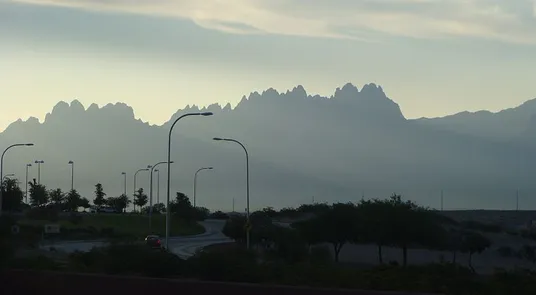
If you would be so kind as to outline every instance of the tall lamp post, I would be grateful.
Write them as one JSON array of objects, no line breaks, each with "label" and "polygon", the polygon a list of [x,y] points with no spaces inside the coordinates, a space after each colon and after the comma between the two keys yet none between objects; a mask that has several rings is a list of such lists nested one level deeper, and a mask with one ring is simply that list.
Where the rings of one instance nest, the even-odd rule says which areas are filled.
[{"label": "tall lamp post", "polygon": [[134,187],[133,196],[134,212],[135,210],[135,203],[134,205],[135,200],[136,186],[137,174],[142,171],[149,171],[149,168],[143,168],[138,170],[137,170],[134,175]]},{"label": "tall lamp post", "polygon": [[[148,166],[148,168],[151,168],[150,173],[150,190],[149,195],[150,193],[149,202],[149,232],[152,233],[152,222],[153,202],[153,171],[159,171],[154,169],[159,165],[167,163],[168,162],[159,162],[152,166]],[[173,161],[170,162],[173,163]]]},{"label": "tall lamp post", "polygon": [[[35,144],[31,143],[19,143],[8,146],[5,150],[4,150],[0,158],[0,180],[3,179],[3,163],[6,152],[12,148],[22,146],[32,146]],[[3,194],[3,191],[4,190],[0,189],[0,217],[2,213]]]},{"label": "tall lamp post", "polygon": [[[127,191],[127,173],[125,172],[120,173],[124,176],[124,183],[123,181],[124,188],[123,193],[126,199],[127,198],[128,200]],[[124,211],[126,212],[126,206],[128,206],[128,201],[125,205]]]},{"label": "tall lamp post", "polygon": [[167,188],[166,211],[166,238],[165,245],[166,249],[169,249],[169,245],[170,223],[170,212],[169,207],[170,199],[171,165],[171,145],[172,133],[173,129],[178,121],[185,117],[192,116],[211,116],[214,114],[211,112],[204,112],[202,113],[188,113],[181,116],[174,121],[170,128],[168,138],[168,144],[167,167]]},{"label": "tall lamp post", "polygon": [[28,202],[28,188],[29,178],[28,180],[29,172],[29,168],[33,165],[30,163],[29,162],[26,166],[26,174],[25,191],[25,196],[26,204],[30,204]]},{"label": "tall lamp post", "polygon": [[70,165],[71,165],[71,191],[75,190],[74,189],[74,160],[73,162],[72,160],[67,163]]},{"label": "tall lamp post", "polygon": [[204,167],[197,170],[194,176],[193,194],[193,207],[196,208],[196,201],[197,181],[197,177],[199,172],[205,170],[211,170],[214,168],[212,167]]},{"label": "tall lamp post", "polygon": [[37,160],[36,159],[35,164],[37,164],[38,168],[38,172],[37,183],[40,184],[41,184],[40,180],[41,174],[41,164],[44,164],[44,161],[42,160]]},{"label": "tall lamp post", "polygon": [[155,203],[159,204],[160,202],[160,197],[159,199],[160,195],[160,170],[158,169],[156,169],[153,171],[157,173],[157,202]]},{"label": "tall lamp post", "polygon": [[246,148],[242,143],[237,140],[229,138],[221,138],[215,137],[217,138],[213,138],[213,140],[218,141],[222,141],[233,142],[241,146],[245,153],[246,159],[246,193],[247,203],[246,216],[247,220],[246,225],[246,237],[247,249],[250,249],[250,226],[251,228],[250,219],[250,200],[249,177],[249,154]]}]

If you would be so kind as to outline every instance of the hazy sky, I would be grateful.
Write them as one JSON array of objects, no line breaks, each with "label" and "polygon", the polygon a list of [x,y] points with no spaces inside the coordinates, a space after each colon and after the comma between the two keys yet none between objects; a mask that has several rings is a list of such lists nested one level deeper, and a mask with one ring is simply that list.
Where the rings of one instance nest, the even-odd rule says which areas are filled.
[{"label": "hazy sky", "polygon": [[162,124],[178,109],[188,104],[208,105],[215,102],[236,104],[244,94],[273,87],[282,92],[300,83],[311,94],[331,95],[336,88],[350,81],[359,87],[369,82],[380,84],[391,98],[399,103],[406,118],[439,116],[465,110],[496,110],[517,105],[536,96],[536,0],[212,0],[0,0],[0,131],[15,119],[35,116],[41,119],[60,100],[70,101],[76,98],[86,105],[122,101],[134,107],[137,117],[155,124]]}]

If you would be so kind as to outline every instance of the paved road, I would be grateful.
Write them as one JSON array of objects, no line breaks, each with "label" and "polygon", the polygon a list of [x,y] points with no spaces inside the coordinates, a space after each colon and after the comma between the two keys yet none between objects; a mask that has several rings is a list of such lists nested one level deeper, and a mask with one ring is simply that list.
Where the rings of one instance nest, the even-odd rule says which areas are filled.
[{"label": "paved road", "polygon": [[[170,237],[169,244],[171,252],[183,258],[187,258],[195,254],[200,249],[206,246],[222,243],[226,243],[231,241],[230,239],[224,236],[221,232],[225,222],[220,220],[208,220],[200,223],[205,227],[206,232],[202,234],[194,236],[178,237]],[[59,251],[70,253],[77,251],[85,252],[90,250],[95,247],[101,247],[107,244],[103,241],[74,241],[70,242],[62,242],[41,246],[47,249],[53,247]],[[165,243],[165,238],[161,240],[164,245]]]}]

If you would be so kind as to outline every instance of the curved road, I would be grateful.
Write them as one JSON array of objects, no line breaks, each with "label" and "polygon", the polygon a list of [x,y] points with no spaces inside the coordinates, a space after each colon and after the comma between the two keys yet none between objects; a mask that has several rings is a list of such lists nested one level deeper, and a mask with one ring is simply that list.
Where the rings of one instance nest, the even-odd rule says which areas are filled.
[{"label": "curved road", "polygon": [[[171,252],[182,258],[187,258],[195,254],[200,249],[210,245],[230,242],[233,241],[224,236],[221,232],[226,221],[218,220],[206,220],[206,221],[199,223],[205,227],[206,232],[200,235],[179,237],[170,237],[169,244]],[[107,244],[105,241],[72,241],[70,242],[62,242],[44,245],[40,248],[47,249],[52,247],[59,251],[70,253],[77,251],[87,252],[88,251],[95,247],[101,247]],[[165,238],[163,238],[161,243],[165,244]]]}]

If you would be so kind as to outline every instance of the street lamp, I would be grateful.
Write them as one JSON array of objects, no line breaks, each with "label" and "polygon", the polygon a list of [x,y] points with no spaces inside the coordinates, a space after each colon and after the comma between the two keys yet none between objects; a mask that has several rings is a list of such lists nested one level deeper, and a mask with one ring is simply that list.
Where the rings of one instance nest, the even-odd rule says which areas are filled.
[{"label": "street lamp", "polygon": [[74,189],[74,160],[73,162],[72,160],[67,163],[70,165],[71,165],[71,191],[75,190]]},{"label": "street lamp", "polygon": [[193,195],[193,207],[196,208],[196,194],[197,180],[197,176],[200,171],[207,170],[211,170],[214,168],[212,167],[204,167],[199,169],[198,169],[195,174],[194,177]]},{"label": "street lamp", "polygon": [[[150,196],[149,205],[150,205],[149,210],[149,232],[152,233],[152,221],[153,201],[153,171],[159,171],[154,169],[159,165],[167,163],[168,162],[159,162],[152,166],[148,166],[148,168],[151,168],[150,173],[150,193],[149,191]],[[173,161],[170,162],[173,163]]]},{"label": "street lamp", "polygon": [[38,176],[37,180],[38,184],[41,184],[40,180],[41,172],[41,164],[44,164],[44,161],[42,160],[36,160],[35,163],[36,164],[38,165]]},{"label": "street lamp", "polygon": [[134,175],[134,187],[133,196],[133,200],[134,212],[135,210],[135,206],[134,202],[135,200],[136,186],[137,174],[142,171],[149,171],[149,168],[144,168],[137,170]]},{"label": "street lamp", "polygon": [[[12,148],[22,146],[32,146],[35,144],[31,143],[17,143],[19,144],[14,144],[7,147],[3,152],[0,158],[0,179],[3,179],[3,165],[4,157],[7,151]],[[2,213],[3,191],[2,188],[1,190],[0,188],[0,217]]]},{"label": "street lamp", "polygon": [[160,202],[159,203],[160,189],[160,170],[158,169],[156,169],[153,171],[157,173],[157,202],[155,203],[159,204]]},{"label": "street lamp", "polygon": [[246,189],[247,207],[246,216],[247,220],[246,227],[246,237],[247,249],[251,248],[250,247],[250,199],[249,178],[249,154],[246,148],[242,143],[237,140],[229,138],[220,138],[216,137],[212,140],[218,141],[222,141],[233,142],[241,146],[243,149],[245,153],[246,159]]},{"label": "street lamp", "polygon": [[29,181],[28,178],[29,172],[29,168],[33,165],[30,163],[29,162],[26,166],[26,174],[25,191],[25,196],[26,204],[30,204],[28,202],[28,185]]},{"label": "street lamp", "polygon": [[172,133],[173,129],[178,121],[185,117],[190,116],[211,116],[214,114],[211,112],[205,112],[201,113],[188,113],[181,116],[174,121],[170,128],[168,137],[168,141],[167,174],[167,188],[166,211],[166,243],[165,247],[169,250],[169,245],[170,223],[170,212],[169,208],[170,198],[171,164],[171,145]]},{"label": "street lamp", "polygon": [[[126,198],[128,198],[127,195],[127,173],[125,172],[120,173],[124,176],[124,191],[123,193]],[[125,206],[125,213],[126,211],[126,207],[128,204],[128,202]]]}]

